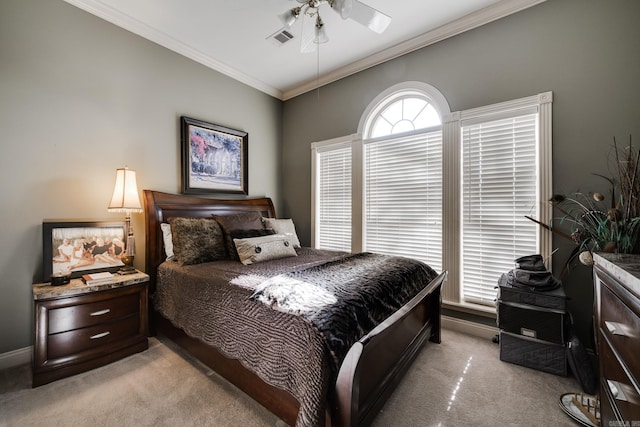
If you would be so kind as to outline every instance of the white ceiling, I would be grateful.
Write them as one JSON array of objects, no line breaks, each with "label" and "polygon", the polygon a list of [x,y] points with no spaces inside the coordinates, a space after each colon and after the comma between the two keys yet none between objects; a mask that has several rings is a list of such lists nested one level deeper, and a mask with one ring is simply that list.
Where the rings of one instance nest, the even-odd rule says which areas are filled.
[{"label": "white ceiling", "polygon": [[[383,12],[392,18],[391,23],[383,34],[377,34],[350,19],[344,20],[325,3],[319,7],[329,39],[316,53],[301,53],[298,37],[280,46],[273,45],[267,38],[284,26],[277,16],[299,4],[294,0],[66,0],[67,2],[123,28],[172,50],[277,98],[285,100],[403,54],[436,42],[540,3],[544,0],[361,0],[366,4]],[[289,30],[297,37],[301,34],[300,21]]]}]

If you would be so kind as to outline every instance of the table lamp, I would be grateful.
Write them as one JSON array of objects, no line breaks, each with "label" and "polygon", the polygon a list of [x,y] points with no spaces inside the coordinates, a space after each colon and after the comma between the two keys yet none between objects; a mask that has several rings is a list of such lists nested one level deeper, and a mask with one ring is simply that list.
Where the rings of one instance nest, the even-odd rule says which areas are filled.
[{"label": "table lamp", "polygon": [[133,261],[135,254],[135,243],[133,229],[131,226],[131,212],[142,212],[143,210],[140,203],[137,189],[136,176],[136,172],[125,167],[116,170],[116,180],[112,198],[108,207],[108,212],[122,212],[126,213],[126,227],[128,234],[126,242],[125,251],[122,258],[122,262],[126,265],[120,271],[123,273],[136,271],[133,266]]}]

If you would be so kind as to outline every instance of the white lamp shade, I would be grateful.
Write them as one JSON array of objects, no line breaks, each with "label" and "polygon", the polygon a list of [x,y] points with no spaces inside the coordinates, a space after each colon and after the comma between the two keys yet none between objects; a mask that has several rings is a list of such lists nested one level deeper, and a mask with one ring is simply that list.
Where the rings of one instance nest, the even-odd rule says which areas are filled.
[{"label": "white lamp shade", "polygon": [[141,206],[137,189],[136,176],[136,172],[125,167],[116,170],[116,180],[113,195],[108,207],[108,212],[141,212],[143,211]]}]

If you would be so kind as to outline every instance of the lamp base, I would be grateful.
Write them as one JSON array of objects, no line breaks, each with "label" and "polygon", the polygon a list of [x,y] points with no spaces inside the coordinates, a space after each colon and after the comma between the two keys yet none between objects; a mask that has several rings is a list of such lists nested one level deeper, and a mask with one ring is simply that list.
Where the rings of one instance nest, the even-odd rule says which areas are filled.
[{"label": "lamp base", "polygon": [[125,266],[123,267],[117,271],[117,274],[122,275],[133,274],[137,273],[137,271],[134,267],[130,266]]},{"label": "lamp base", "polygon": [[134,256],[132,255],[128,255],[130,256],[125,255],[121,259],[124,264],[125,265],[119,269],[118,274],[132,274],[136,272],[137,271],[133,266],[133,262]]}]

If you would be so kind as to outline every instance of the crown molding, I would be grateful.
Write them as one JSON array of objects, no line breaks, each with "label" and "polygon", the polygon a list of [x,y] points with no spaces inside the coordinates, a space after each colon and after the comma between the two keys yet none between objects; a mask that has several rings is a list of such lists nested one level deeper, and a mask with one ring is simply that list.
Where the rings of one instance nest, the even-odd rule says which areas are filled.
[{"label": "crown molding", "polygon": [[511,0],[501,1],[409,40],[336,70],[285,91],[275,88],[201,52],[168,35],[149,26],[140,21],[109,6],[98,0],[63,0],[68,3],[153,42],[267,94],[284,101],[398,57],[462,33],[536,5],[547,0]]},{"label": "crown molding", "polygon": [[547,0],[509,0],[491,5],[414,38],[398,44],[394,46],[322,76],[290,90],[284,91],[282,99],[286,100],[375,66],[390,60],[465,32],[518,12],[544,2]]}]

